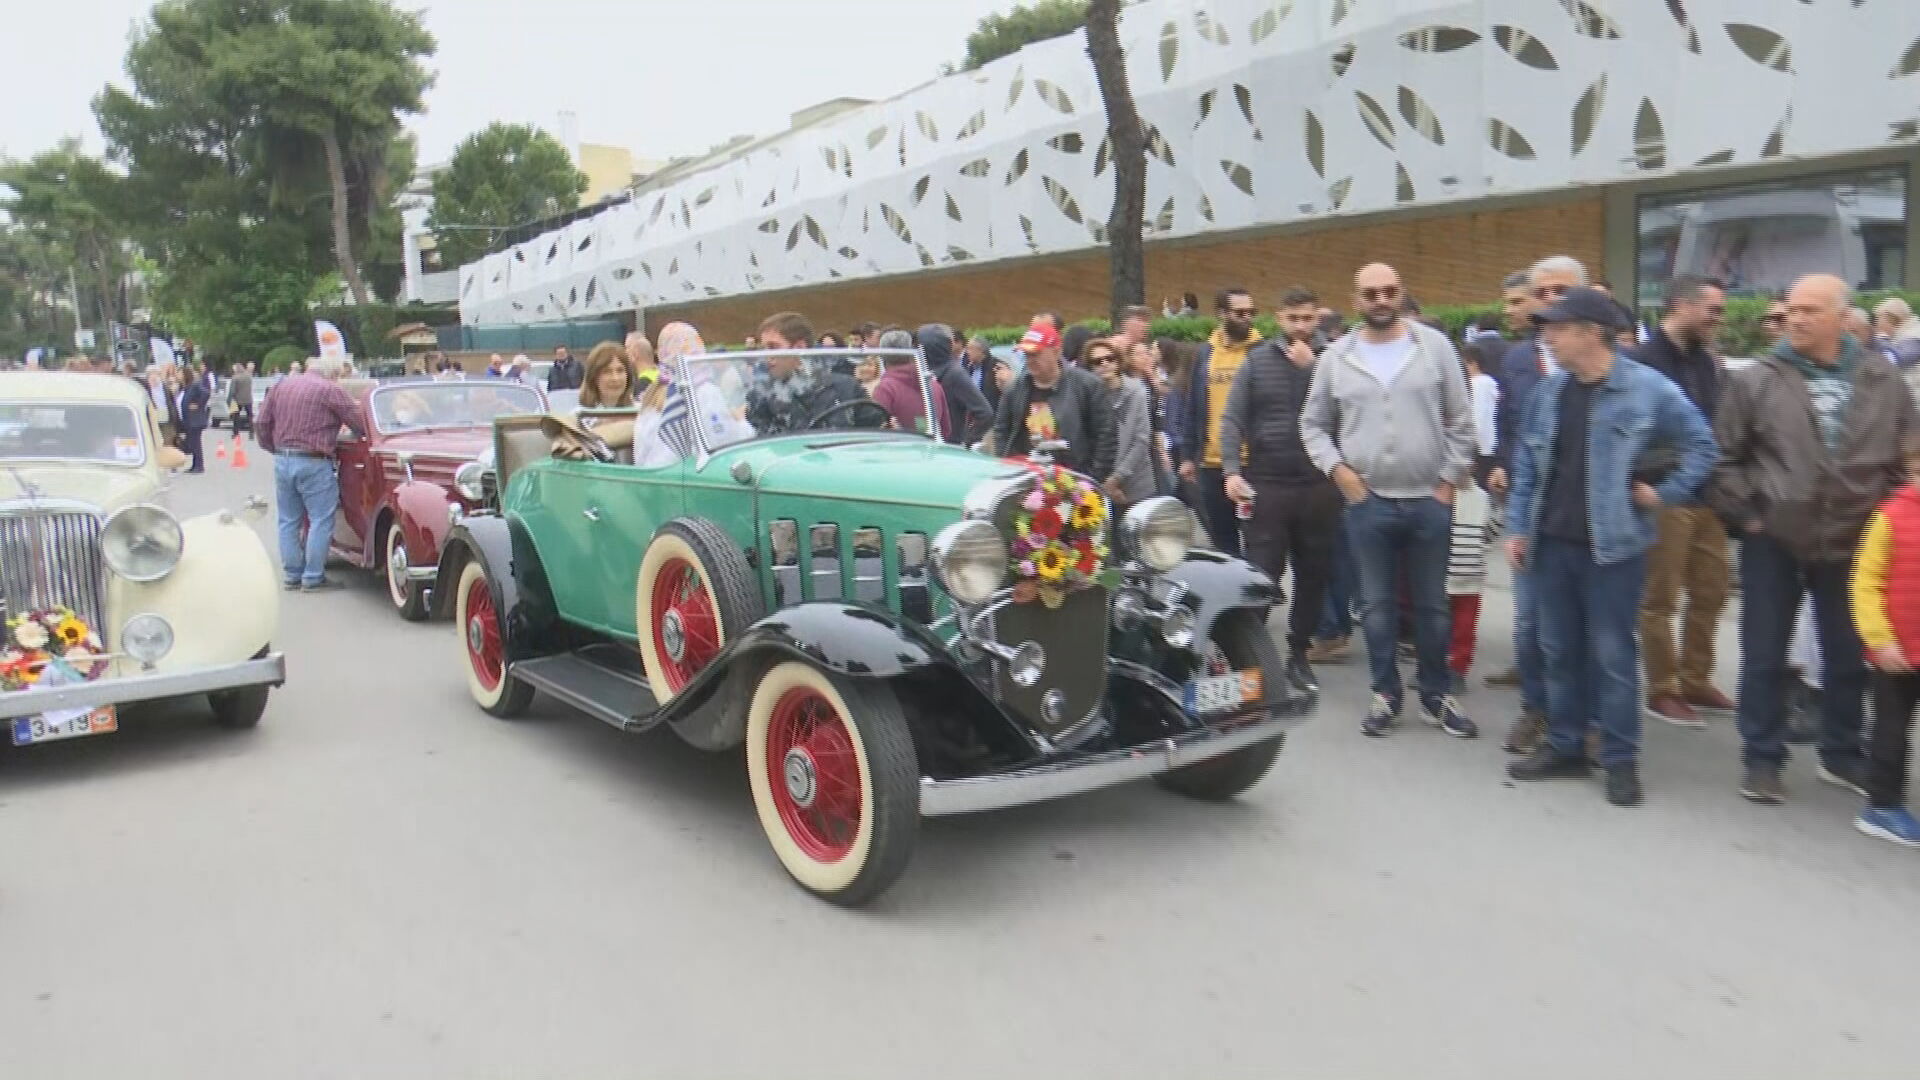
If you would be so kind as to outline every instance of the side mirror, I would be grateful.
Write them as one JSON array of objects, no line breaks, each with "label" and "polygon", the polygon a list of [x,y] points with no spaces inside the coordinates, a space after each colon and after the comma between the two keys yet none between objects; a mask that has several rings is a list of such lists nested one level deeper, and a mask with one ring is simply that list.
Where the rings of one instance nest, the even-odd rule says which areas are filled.
[{"label": "side mirror", "polygon": [[190,463],[190,458],[186,453],[172,446],[161,446],[156,453],[156,463],[161,469],[171,472],[177,472],[187,467]]}]

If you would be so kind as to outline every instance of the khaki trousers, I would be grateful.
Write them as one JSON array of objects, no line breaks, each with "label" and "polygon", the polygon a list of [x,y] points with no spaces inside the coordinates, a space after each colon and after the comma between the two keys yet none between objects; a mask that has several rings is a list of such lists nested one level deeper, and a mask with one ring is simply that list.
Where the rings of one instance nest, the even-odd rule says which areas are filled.
[{"label": "khaki trousers", "polygon": [[[1640,618],[1640,627],[1649,696],[1693,694],[1711,685],[1718,621],[1726,604],[1729,586],[1728,539],[1723,525],[1712,511],[1700,506],[1665,507],[1659,511],[1658,540],[1648,556],[1647,577]],[[1673,626],[1681,592],[1689,598],[1682,620],[1681,646],[1677,662]]]}]

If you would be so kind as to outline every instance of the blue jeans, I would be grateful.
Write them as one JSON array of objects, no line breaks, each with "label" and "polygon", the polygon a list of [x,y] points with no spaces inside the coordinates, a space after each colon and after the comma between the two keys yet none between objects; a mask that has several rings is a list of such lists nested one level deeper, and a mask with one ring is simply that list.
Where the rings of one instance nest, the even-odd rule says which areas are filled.
[{"label": "blue jeans", "polygon": [[1861,644],[1851,616],[1849,581],[1851,566],[1845,561],[1809,563],[1798,560],[1776,541],[1764,535],[1747,535],[1741,539],[1740,571],[1742,588],[1738,721],[1745,764],[1779,766],[1786,761],[1785,709],[1788,681],[1786,655],[1802,591],[1810,593],[1822,659],[1822,729],[1818,747],[1823,761],[1860,757],[1866,675]]},{"label": "blue jeans", "polygon": [[1446,581],[1452,510],[1434,498],[1392,499],[1372,495],[1345,510],[1348,541],[1358,566],[1363,603],[1362,623],[1369,658],[1373,692],[1383,695],[1397,713],[1403,701],[1403,689],[1396,661],[1398,606],[1395,586],[1404,573],[1408,587],[1417,658],[1417,684],[1422,704],[1434,709],[1449,694],[1451,678],[1448,658],[1451,624]]},{"label": "blue jeans", "polygon": [[1548,711],[1548,695],[1547,676],[1542,649],[1536,586],[1530,567],[1515,569],[1511,578],[1515,608],[1513,631],[1515,667],[1519,675],[1523,708],[1543,713]]},{"label": "blue jeans", "polygon": [[[316,584],[322,580],[339,500],[339,485],[334,462],[330,459],[302,457],[276,454],[274,466],[277,508],[277,524],[284,578],[290,582],[297,579],[304,584]],[[306,524],[304,551],[301,540],[302,522]]]},{"label": "blue jeans", "polygon": [[1343,500],[1343,527],[1335,531],[1333,559],[1326,589],[1321,620],[1315,636],[1323,640],[1347,638],[1352,632],[1352,605],[1358,573],[1344,526],[1344,504]]},{"label": "blue jeans", "polygon": [[1604,566],[1595,562],[1589,546],[1550,537],[1540,537],[1529,556],[1547,688],[1548,741],[1556,753],[1566,757],[1584,756],[1584,738],[1590,726],[1602,732],[1599,765],[1609,767],[1636,761],[1641,734],[1638,621],[1646,567],[1645,555]]}]

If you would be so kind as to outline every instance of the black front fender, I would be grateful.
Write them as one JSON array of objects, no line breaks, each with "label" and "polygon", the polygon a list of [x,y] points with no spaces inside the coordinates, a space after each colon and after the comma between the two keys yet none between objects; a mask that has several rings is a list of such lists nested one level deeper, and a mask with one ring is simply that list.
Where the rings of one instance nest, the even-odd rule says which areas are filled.
[{"label": "black front fender", "polygon": [[805,659],[829,671],[855,678],[890,678],[950,664],[944,645],[922,626],[901,619],[886,610],[864,605],[833,602],[814,602],[787,608],[754,624],[743,633],[736,651],[743,655],[771,648]]},{"label": "black front fender", "polygon": [[1193,550],[1182,564],[1165,575],[1167,579],[1185,586],[1201,632],[1210,636],[1215,623],[1223,613],[1234,610],[1259,610],[1264,618],[1271,608],[1284,600],[1283,590],[1262,571],[1245,560],[1206,550]]},{"label": "black front fender", "polygon": [[509,661],[548,653],[557,616],[548,581],[530,535],[521,522],[496,515],[477,515],[463,519],[451,529],[442,549],[431,594],[435,618],[449,618],[453,613],[458,582],[468,560],[479,560],[486,571],[493,591],[496,611],[502,613],[504,647]]}]

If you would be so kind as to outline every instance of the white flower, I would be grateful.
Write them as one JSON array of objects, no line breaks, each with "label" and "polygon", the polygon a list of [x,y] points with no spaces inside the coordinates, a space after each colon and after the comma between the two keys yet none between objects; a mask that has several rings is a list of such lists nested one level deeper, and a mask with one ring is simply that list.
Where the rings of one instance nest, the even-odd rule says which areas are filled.
[{"label": "white flower", "polygon": [[27,621],[20,624],[15,631],[15,640],[23,648],[29,650],[43,649],[49,643],[49,635],[47,629],[37,621]]}]

